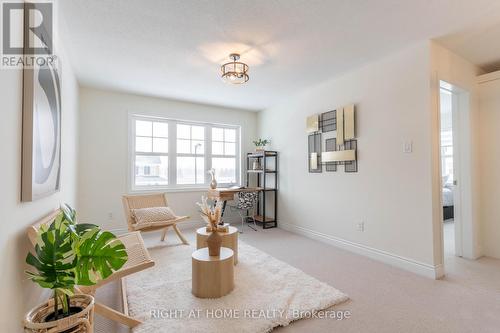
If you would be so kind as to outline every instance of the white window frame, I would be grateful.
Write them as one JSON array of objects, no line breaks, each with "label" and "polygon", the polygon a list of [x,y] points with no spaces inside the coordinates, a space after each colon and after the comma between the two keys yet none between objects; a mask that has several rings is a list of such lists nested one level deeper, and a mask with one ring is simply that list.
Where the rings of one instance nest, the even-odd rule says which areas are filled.
[{"label": "white window frame", "polygon": [[[177,184],[177,156],[187,156],[194,157],[196,154],[177,154],[177,124],[200,126],[205,127],[204,150],[205,171],[209,170],[212,166],[212,157],[233,157],[233,155],[212,155],[212,127],[221,128],[236,129],[235,155],[234,155],[236,166],[234,183],[218,183],[218,187],[229,187],[235,185],[240,185],[241,177],[241,126],[236,125],[183,120],[140,114],[130,113],[128,134],[129,138],[129,155],[128,186],[130,192],[167,191],[179,191],[206,190],[210,182],[210,176],[204,172],[204,184]],[[139,186],[135,185],[136,129],[135,124],[136,120],[163,122],[168,123],[168,153],[139,153],[139,154],[168,156],[168,185],[155,185]]]},{"label": "white window frame", "polygon": [[[240,166],[239,166],[241,159],[241,155],[239,154],[240,144],[240,132],[239,128],[234,127],[230,127],[222,125],[211,124],[210,129],[210,155],[211,153],[210,160],[210,168],[212,168],[211,162],[213,158],[234,158],[236,162],[235,169],[236,176],[235,174],[236,183],[240,184],[239,178],[241,173]],[[211,150],[213,145],[212,134],[212,129],[214,128],[223,129],[223,141],[214,141],[222,143],[223,147],[223,154],[213,154]],[[224,129],[236,129],[235,142],[226,141],[225,133]],[[225,144],[228,143],[235,143],[235,155],[226,155],[225,153],[226,149]],[[235,184],[220,183],[223,185],[221,186],[228,185],[237,185]],[[217,180],[219,187],[219,180],[215,179]]]}]

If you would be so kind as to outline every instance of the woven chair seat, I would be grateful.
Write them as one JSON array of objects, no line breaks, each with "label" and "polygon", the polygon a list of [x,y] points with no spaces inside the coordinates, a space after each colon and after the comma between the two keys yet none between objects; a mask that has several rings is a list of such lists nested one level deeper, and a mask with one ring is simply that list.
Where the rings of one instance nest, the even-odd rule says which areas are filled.
[{"label": "woven chair seat", "polygon": [[180,216],[182,217],[177,217],[174,219],[167,220],[163,221],[159,221],[142,223],[135,223],[131,224],[132,229],[135,230],[139,231],[143,229],[147,229],[151,228],[162,227],[175,224],[182,221],[186,220],[189,218],[186,216]]}]

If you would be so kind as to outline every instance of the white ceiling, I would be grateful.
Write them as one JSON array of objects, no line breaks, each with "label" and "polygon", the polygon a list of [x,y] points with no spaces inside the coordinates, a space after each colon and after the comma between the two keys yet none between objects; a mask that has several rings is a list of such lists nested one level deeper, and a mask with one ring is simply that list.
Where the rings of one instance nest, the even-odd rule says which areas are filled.
[{"label": "white ceiling", "polygon": [[486,72],[492,72],[500,69],[500,19],[498,15],[493,15],[485,18],[473,27],[438,39],[437,41],[449,49],[460,55],[466,59],[480,67]]},{"label": "white ceiling", "polygon": [[[468,45],[471,41],[464,41],[463,33],[488,17],[490,22],[500,11],[499,0],[291,0],[148,0],[65,0],[59,2],[62,14],[65,46],[69,51],[79,80],[82,84],[136,93],[253,110],[263,109],[289,97],[305,88],[352,69],[418,40],[453,36],[458,42],[441,38],[442,43]],[[238,86],[226,84],[219,78],[219,67],[233,51],[243,54],[241,60],[250,64],[250,80],[247,84]],[[495,38],[495,57],[487,59],[473,53],[469,58],[477,63],[498,61],[500,57],[498,38]]]}]

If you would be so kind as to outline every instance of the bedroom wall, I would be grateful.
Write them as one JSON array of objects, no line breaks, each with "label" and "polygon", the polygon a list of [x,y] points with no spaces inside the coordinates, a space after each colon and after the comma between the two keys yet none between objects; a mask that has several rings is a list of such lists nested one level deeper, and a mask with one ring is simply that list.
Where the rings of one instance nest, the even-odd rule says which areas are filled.
[{"label": "bedroom wall", "polygon": [[[282,228],[310,236],[430,277],[438,275],[440,262],[434,254],[431,145],[431,121],[429,81],[430,65],[430,46],[428,42],[420,42],[346,74],[310,88],[290,98],[287,102],[263,111],[259,113],[260,135],[271,139],[273,148],[280,152],[279,205],[279,223]],[[359,173],[344,173],[343,168],[336,172],[308,173],[307,152],[306,116],[326,111],[351,103],[356,103]],[[413,153],[402,153],[405,142],[413,142]],[[364,221],[364,231],[358,231],[357,225]],[[287,126],[275,126],[285,121]]]},{"label": "bedroom wall", "polygon": [[479,90],[480,97],[479,101],[480,113],[480,153],[481,193],[481,204],[480,206],[482,227],[483,251],[484,255],[496,258],[500,258],[500,206],[497,201],[500,196],[500,172],[500,102],[500,71],[480,77]]},{"label": "bedroom wall", "polygon": [[23,271],[28,268],[24,263],[27,252],[32,248],[26,236],[26,228],[31,224],[60,206],[63,201],[72,205],[76,205],[77,163],[78,147],[77,143],[78,133],[77,119],[78,109],[78,86],[70,64],[64,53],[59,53],[59,57],[62,62],[62,123],[61,190],[53,195],[28,203],[20,203],[21,173],[22,104],[22,74],[20,70],[0,69],[0,106],[2,117],[0,124],[0,131],[2,135],[0,172],[3,176],[0,188],[0,212],[1,216],[0,239],[0,265],[2,273],[0,275],[0,325],[2,332],[22,332],[22,320],[25,312],[37,304],[45,301],[48,295],[46,291],[42,289],[27,279]]},{"label": "bedroom wall", "polygon": [[[146,115],[153,115],[175,119],[240,125],[242,138],[241,143],[242,156],[253,148],[252,141],[256,137],[257,113],[239,110],[130,94],[83,87],[80,92],[80,161],[78,206],[81,221],[97,223],[108,229],[120,231],[127,229],[121,198],[125,194],[129,192],[127,175],[128,157],[128,115],[130,111]],[[206,189],[181,192],[168,192],[167,197],[171,206],[177,214],[192,216],[191,221],[202,223],[195,203],[200,200],[201,195],[206,194]],[[227,218],[231,221],[236,221],[228,209]]]}]

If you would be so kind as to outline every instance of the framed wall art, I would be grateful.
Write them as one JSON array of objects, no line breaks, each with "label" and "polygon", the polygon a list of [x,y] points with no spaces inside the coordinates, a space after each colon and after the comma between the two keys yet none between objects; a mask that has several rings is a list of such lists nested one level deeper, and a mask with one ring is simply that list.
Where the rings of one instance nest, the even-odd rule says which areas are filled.
[{"label": "framed wall art", "polygon": [[35,66],[23,69],[24,80],[23,85],[23,118],[22,141],[22,180],[21,201],[32,201],[51,194],[60,189],[61,158],[61,89],[60,70],[58,66],[59,60],[54,63],[47,63],[41,66]]}]

